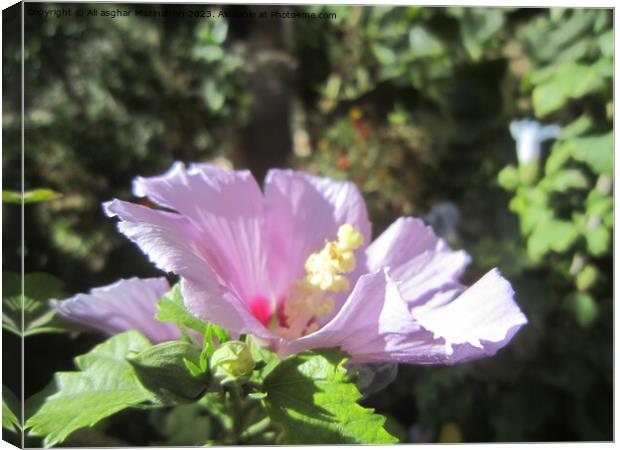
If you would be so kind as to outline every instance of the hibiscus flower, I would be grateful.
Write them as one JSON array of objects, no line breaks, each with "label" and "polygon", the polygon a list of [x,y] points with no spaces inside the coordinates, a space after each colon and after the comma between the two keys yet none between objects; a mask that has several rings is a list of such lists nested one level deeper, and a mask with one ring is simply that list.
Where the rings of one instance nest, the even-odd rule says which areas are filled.
[{"label": "hibiscus flower", "polygon": [[[248,334],[283,356],[314,348],[339,347],[349,353],[353,363],[401,362],[418,364],[457,363],[491,355],[507,344],[527,321],[514,300],[514,290],[495,268],[468,288],[458,281],[471,258],[463,251],[454,251],[418,218],[400,218],[372,242],[371,227],[364,201],[354,184],[290,170],[272,169],[265,178],[264,193],[248,170],[232,171],[205,164],[174,164],[165,175],[134,179],[133,194],[149,199],[159,209],[115,199],[104,204],[106,214],[119,217],[118,230],[136,243],[159,269],[179,275],[182,296],[188,310],[197,317],[224,327],[234,335]],[[148,327],[165,325],[152,323]]]}]

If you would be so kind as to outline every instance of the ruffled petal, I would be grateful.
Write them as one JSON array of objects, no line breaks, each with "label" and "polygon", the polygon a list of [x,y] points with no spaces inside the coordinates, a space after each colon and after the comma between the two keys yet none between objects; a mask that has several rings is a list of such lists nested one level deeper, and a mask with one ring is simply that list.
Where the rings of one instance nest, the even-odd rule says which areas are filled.
[{"label": "ruffled petal", "polygon": [[156,304],[170,288],[166,278],[152,278],[146,279],[132,278],[118,281],[110,285],[93,289],[87,294],[78,294],[66,300],[50,300],[50,305],[62,316],[70,320],[104,332],[111,335],[132,329],[139,331],[154,343],[178,339],[180,335],[175,325],[158,321],[154,317],[157,311]]},{"label": "ruffled petal", "polygon": [[139,177],[134,181],[134,193],[138,196],[145,196],[157,204],[174,210],[189,221],[201,237],[201,249],[209,263],[222,279],[245,301],[258,295],[266,295],[267,271],[267,256],[262,247],[262,195],[259,187],[249,171],[230,171],[206,164],[191,165],[186,169],[182,163],[176,163],[167,173],[161,176],[147,178]]},{"label": "ruffled petal", "polygon": [[205,321],[214,323],[225,328],[235,335],[249,334],[269,340],[277,339],[258,319],[251,314],[246,304],[233,293],[227,290],[223,286],[215,284],[209,285],[181,278],[181,292],[186,308],[193,314]]},{"label": "ruffled petal", "polygon": [[290,170],[273,169],[267,175],[265,181],[265,232],[269,249],[270,275],[276,296],[283,295],[292,281],[304,276],[304,263],[310,254],[322,248],[326,240],[335,240],[340,225],[348,223],[357,228],[368,243],[371,236],[371,226],[364,201],[355,185],[350,182],[341,182]]},{"label": "ruffled petal", "polygon": [[[451,302],[439,302],[433,307],[424,306],[412,309],[412,316],[423,327],[434,334],[434,343],[431,349],[433,354],[443,362],[450,363],[462,362],[493,355],[510,341],[520,328],[527,323],[527,319],[514,301],[514,292],[509,282],[501,276],[499,270],[493,269]],[[410,362],[420,362],[415,359]]]},{"label": "ruffled petal", "polygon": [[411,305],[420,304],[428,300],[436,293],[447,288],[460,286],[457,281],[471,260],[465,251],[453,251],[440,239],[433,233],[432,228],[426,225],[421,220],[408,217],[398,219],[369,246],[366,252],[366,263],[369,272],[373,272],[383,267],[390,267],[392,276],[400,282],[399,288],[402,296]]},{"label": "ruffled petal", "polygon": [[[398,347],[398,342],[408,338],[413,341],[421,328],[412,319],[406,303],[402,300],[395,283],[388,274],[386,269],[360,277],[348,299],[333,319],[318,331],[293,341],[286,347],[280,353],[295,353],[312,348],[339,347],[352,355],[352,361],[358,363],[397,360],[389,354]],[[372,357],[379,353],[380,357]]]},{"label": "ruffled petal", "polygon": [[280,350],[281,354],[296,353],[310,348],[339,347],[351,355],[351,363],[396,362],[422,364],[452,364],[492,355],[511,340],[515,333],[528,321],[513,301],[513,292],[509,283],[500,276],[497,270],[491,271],[477,283],[455,299],[456,290],[447,291],[447,296],[436,294],[433,298],[434,308],[426,306],[412,310],[400,294],[398,284],[388,273],[388,268],[361,277],[345,304],[334,318],[320,330],[284,345]]}]

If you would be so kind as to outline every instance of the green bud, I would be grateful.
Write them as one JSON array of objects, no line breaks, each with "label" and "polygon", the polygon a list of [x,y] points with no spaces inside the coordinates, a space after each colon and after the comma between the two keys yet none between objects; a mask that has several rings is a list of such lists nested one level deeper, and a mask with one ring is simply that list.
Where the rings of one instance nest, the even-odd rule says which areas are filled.
[{"label": "green bud", "polygon": [[250,376],[255,366],[250,350],[245,343],[238,341],[229,341],[221,345],[212,355],[210,361],[210,365],[213,375],[217,379],[223,384],[246,381]]},{"label": "green bud", "polygon": [[183,341],[169,341],[152,347],[129,359],[136,375],[142,385],[154,394],[164,404],[180,404],[195,401],[203,394],[207,386],[207,375],[196,372],[192,374],[187,367],[199,367],[200,350],[195,346]]}]

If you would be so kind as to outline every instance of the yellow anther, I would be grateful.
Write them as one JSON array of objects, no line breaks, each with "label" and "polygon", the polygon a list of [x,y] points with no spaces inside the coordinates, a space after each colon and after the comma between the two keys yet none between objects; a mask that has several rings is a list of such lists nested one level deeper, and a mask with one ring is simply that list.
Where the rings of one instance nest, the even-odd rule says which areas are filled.
[{"label": "yellow anther", "polygon": [[337,233],[338,239],[338,246],[340,250],[347,251],[351,251],[356,249],[362,245],[364,241],[362,234],[352,226],[349,224],[345,224],[340,226]]},{"label": "yellow anther", "polygon": [[321,250],[310,255],[305,263],[306,276],[294,284],[291,288],[286,301],[283,312],[286,318],[286,326],[279,329],[279,334],[286,339],[294,339],[313,332],[319,328],[315,320],[329,315],[334,310],[334,299],[325,296],[327,292],[339,292],[348,291],[350,287],[348,279],[343,274],[354,270],[356,263],[354,250],[363,244],[363,236],[351,225],[345,224],[338,229],[338,241],[327,241]]},{"label": "yellow anther", "polygon": [[331,285],[329,291],[336,292],[343,292],[349,290],[349,284],[348,279],[341,275],[335,275],[333,278],[332,284]]},{"label": "yellow anther", "polygon": [[306,261],[305,266],[307,274],[306,280],[311,285],[323,291],[328,291],[337,292],[349,290],[349,282],[340,274],[350,272],[354,270],[356,263],[356,259],[353,251],[363,244],[363,235],[348,223],[339,227],[338,234],[338,241],[327,242],[322,250],[311,254]]},{"label": "yellow anther", "polygon": [[309,274],[306,279],[313,286],[323,291],[340,292],[348,290],[349,286],[348,280],[341,275],[330,271],[325,271],[323,272]]},{"label": "yellow anther", "polygon": [[340,254],[338,260],[338,266],[337,268],[339,272],[351,272],[355,268],[356,264],[356,259],[354,253],[351,251],[345,251]]},{"label": "yellow anther", "polygon": [[329,253],[324,251],[320,251],[322,252],[313,253],[307,258],[305,265],[305,269],[307,273],[315,273],[319,272],[324,271],[329,267],[331,263],[331,259]]}]

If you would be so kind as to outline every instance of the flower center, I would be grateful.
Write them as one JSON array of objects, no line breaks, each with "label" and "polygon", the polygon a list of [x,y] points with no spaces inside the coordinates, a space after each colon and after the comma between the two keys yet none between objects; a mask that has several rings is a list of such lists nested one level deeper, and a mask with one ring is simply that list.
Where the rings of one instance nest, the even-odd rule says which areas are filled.
[{"label": "flower center", "polygon": [[359,231],[349,224],[341,225],[337,234],[338,241],[326,241],[323,249],[310,255],[305,263],[306,276],[294,282],[288,293],[282,309],[279,313],[284,315],[284,321],[279,320],[278,332],[283,338],[294,339],[313,332],[320,328],[316,320],[326,316],[334,310],[334,301],[330,294],[349,290],[349,282],[343,274],[353,271],[356,265],[355,250],[363,244],[363,237]]},{"label": "flower center", "polygon": [[258,296],[253,298],[252,298],[248,304],[249,309],[253,316],[257,318],[264,326],[268,327],[271,319],[272,311],[271,305],[268,299],[262,296]]}]

